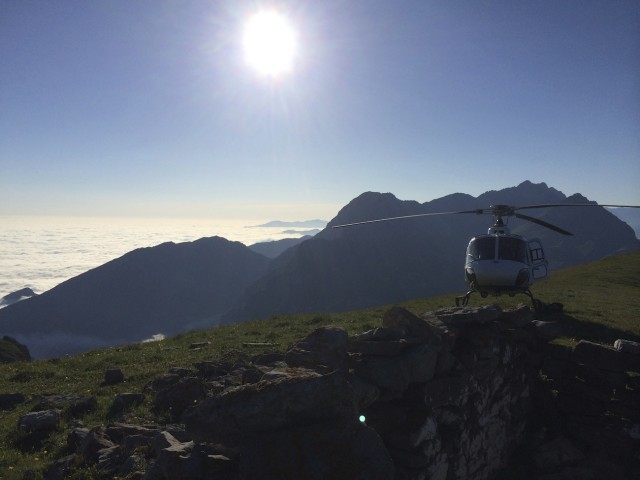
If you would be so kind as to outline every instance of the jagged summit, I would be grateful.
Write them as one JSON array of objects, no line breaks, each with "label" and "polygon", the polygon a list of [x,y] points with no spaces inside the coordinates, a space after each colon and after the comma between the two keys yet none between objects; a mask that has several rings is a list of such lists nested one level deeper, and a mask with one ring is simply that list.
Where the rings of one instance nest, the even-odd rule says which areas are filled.
[{"label": "jagged summit", "polygon": [[494,204],[524,205],[533,204],[556,203],[563,202],[567,198],[565,194],[553,188],[547,186],[545,182],[536,184],[529,181],[525,181],[517,186],[497,191],[493,190],[485,193],[477,197],[479,201],[483,202],[488,206]]},{"label": "jagged summit", "polygon": [[339,212],[329,223],[328,227],[344,223],[348,223],[356,221],[373,219],[390,216],[406,215],[420,208],[420,204],[415,201],[405,201],[399,200],[396,196],[391,193],[365,192],[352,200],[344,207]]}]

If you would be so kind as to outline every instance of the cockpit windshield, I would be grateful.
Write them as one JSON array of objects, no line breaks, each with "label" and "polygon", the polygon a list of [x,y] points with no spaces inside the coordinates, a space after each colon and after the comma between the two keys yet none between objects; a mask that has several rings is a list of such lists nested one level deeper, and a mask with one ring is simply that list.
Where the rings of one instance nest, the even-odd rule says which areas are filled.
[{"label": "cockpit windshield", "polygon": [[467,250],[467,257],[468,261],[480,260],[495,259],[495,245],[496,237],[481,237],[472,239]]},{"label": "cockpit windshield", "polygon": [[510,237],[499,237],[498,258],[504,260],[509,260],[527,263],[527,257],[526,242],[522,239]]},{"label": "cockpit windshield", "polygon": [[[523,239],[504,236],[488,236],[484,237],[474,238],[469,244],[467,251],[467,261],[486,260],[509,260],[527,263],[527,244]],[[496,258],[496,240],[498,243],[498,249]]]}]

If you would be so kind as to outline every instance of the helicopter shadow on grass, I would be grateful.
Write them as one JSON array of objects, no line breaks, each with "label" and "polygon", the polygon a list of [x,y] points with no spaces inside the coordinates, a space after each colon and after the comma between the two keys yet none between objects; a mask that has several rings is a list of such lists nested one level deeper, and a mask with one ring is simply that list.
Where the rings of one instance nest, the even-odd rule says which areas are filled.
[{"label": "helicopter shadow on grass", "polygon": [[597,343],[602,343],[612,345],[618,339],[623,339],[640,342],[640,336],[630,332],[612,327],[604,324],[579,319],[563,311],[543,310],[536,313],[536,319],[547,322],[557,322],[561,327],[564,337],[580,340],[585,340]]}]

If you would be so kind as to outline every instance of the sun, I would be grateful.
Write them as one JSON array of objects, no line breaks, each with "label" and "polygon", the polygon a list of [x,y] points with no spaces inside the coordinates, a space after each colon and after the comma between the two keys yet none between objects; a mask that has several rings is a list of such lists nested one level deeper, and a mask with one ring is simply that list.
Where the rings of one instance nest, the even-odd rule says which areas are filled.
[{"label": "sun", "polygon": [[260,74],[269,77],[276,77],[291,71],[297,51],[297,41],[295,32],[285,16],[275,11],[267,10],[253,14],[245,24],[243,34],[243,48],[246,62]]}]

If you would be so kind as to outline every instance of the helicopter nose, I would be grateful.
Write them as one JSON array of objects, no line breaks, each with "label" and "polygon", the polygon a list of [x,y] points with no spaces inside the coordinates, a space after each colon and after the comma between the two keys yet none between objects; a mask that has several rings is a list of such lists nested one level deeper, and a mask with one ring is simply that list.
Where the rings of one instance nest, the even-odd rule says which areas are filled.
[{"label": "helicopter nose", "polygon": [[528,268],[524,268],[519,271],[519,272],[516,279],[516,286],[520,286],[525,284],[529,282],[530,275],[529,270]]}]

